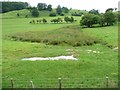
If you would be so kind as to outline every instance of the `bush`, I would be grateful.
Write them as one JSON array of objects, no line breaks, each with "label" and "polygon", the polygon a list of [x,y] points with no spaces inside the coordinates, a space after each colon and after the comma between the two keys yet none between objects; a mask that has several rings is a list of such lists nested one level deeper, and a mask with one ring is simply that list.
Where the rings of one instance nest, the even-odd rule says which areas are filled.
[{"label": "bush", "polygon": [[53,12],[48,15],[51,17],[55,17],[56,15],[57,14]]},{"label": "bush", "polygon": [[99,11],[94,9],[93,9],[88,12],[91,14],[93,14],[98,15],[99,13]]},{"label": "bush", "polygon": [[62,14],[61,12],[60,16],[64,16],[63,12]]},{"label": "bush", "polygon": [[43,23],[47,23],[47,20],[43,18]]},{"label": "bush", "polygon": [[31,13],[33,17],[38,17],[39,15],[39,13],[37,9],[35,8],[34,8]]},{"label": "bush", "polygon": [[70,15],[75,16],[81,16],[83,14],[78,13],[80,14],[74,13]]},{"label": "bush", "polygon": [[83,16],[80,22],[80,23],[83,27],[84,25],[88,27],[92,27],[92,25],[97,23],[97,19],[98,19],[96,15],[92,14],[85,14],[87,15]]},{"label": "bush", "polygon": [[103,27],[105,24],[105,19],[103,15],[100,15],[98,23],[99,23],[99,25]]},{"label": "bush", "polygon": [[105,21],[107,24],[107,26],[113,25],[116,21],[116,18],[114,13],[112,12],[106,12],[104,15]]},{"label": "bush", "polygon": [[62,19],[60,18],[56,18],[58,19],[52,19],[51,22],[57,23],[62,22]]},{"label": "bush", "polygon": [[67,23],[69,22],[73,23],[71,22],[74,22],[74,18],[73,17],[69,18],[70,17],[65,17],[64,19]]}]

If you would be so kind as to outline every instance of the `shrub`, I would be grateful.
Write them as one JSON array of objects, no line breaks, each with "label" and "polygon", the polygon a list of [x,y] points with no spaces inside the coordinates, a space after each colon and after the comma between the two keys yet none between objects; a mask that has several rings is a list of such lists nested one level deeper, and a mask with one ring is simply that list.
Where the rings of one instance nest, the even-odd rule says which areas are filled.
[{"label": "shrub", "polygon": [[56,15],[57,14],[53,12],[48,15],[51,17],[55,17]]},{"label": "shrub", "polygon": [[74,22],[74,18],[73,17],[69,18],[70,17],[65,17],[64,19],[67,23],[69,22],[73,23],[71,22]]},{"label": "shrub", "polygon": [[61,12],[60,16],[64,16],[63,12],[62,14]]},{"label": "shrub", "polygon": [[37,9],[35,7],[31,12],[32,16],[34,17],[38,17],[39,15],[39,13]]},{"label": "shrub", "polygon": [[116,21],[116,19],[114,18],[116,18],[114,13],[112,12],[106,12],[104,15],[105,21],[107,24],[107,26],[113,25]]},{"label": "shrub", "polygon": [[98,23],[99,23],[99,25],[103,27],[105,24],[105,19],[103,15],[100,15]]},{"label": "shrub", "polygon": [[43,23],[47,23],[47,20],[43,18]]},{"label": "shrub", "polygon": [[88,27],[92,27],[93,24],[95,24],[94,18],[95,20],[95,15],[91,14],[85,14],[87,15],[83,16],[80,22],[81,25],[83,26],[84,25]]}]

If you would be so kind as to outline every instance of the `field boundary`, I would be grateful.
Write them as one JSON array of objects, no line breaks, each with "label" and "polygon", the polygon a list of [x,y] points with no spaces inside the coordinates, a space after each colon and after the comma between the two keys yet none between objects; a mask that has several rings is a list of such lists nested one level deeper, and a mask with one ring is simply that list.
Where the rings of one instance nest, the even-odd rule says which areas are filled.
[{"label": "field boundary", "polygon": [[14,90],[14,88],[31,88],[33,90],[35,88],[59,88],[59,90],[61,90],[61,88],[118,88],[118,81],[111,79],[107,76],[104,78],[62,78],[54,79],[56,78],[52,79],[44,79],[38,80],[40,79],[34,80],[21,80],[13,79],[3,80],[3,88],[12,88],[12,90]]}]

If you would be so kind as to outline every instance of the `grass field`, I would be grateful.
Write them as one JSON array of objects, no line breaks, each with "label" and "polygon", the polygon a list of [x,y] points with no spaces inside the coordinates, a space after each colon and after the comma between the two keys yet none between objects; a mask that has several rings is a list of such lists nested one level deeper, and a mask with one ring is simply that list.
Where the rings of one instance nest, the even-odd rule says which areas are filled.
[{"label": "grass field", "polygon": [[[81,46],[75,47],[68,45],[47,45],[43,43],[37,43],[25,42],[10,40],[9,35],[12,35],[17,33],[34,32],[38,32],[42,34],[42,32],[53,32],[67,26],[78,25],[80,24],[78,23],[81,17],[75,17],[78,21],[77,23],[71,24],[65,24],[67,23],[59,24],[29,24],[29,21],[38,18],[22,18],[2,19],[3,21],[2,26],[3,24],[3,51],[2,49],[3,57],[3,62],[2,60],[3,66],[3,77],[2,75],[3,81],[3,87],[11,87],[10,84],[10,80],[12,77],[15,81],[15,87],[28,87],[28,81],[31,80],[36,84],[36,87],[40,87],[39,83],[46,83],[46,87],[56,87],[57,83],[58,83],[57,80],[60,76],[63,80],[63,87],[79,87],[81,86],[77,84],[83,84],[83,87],[105,87],[105,78],[106,74],[108,74],[110,83],[109,82],[109,86],[114,87],[116,87],[117,83],[118,71],[118,64],[117,66],[118,60],[118,51],[115,51],[105,45],[99,44],[94,44],[90,46]],[[98,28],[85,28],[81,29],[84,34],[89,36],[95,39],[97,38],[103,41],[104,41],[108,42],[106,43],[113,46],[113,47],[117,47],[118,41],[118,37],[117,36],[118,32],[117,25],[114,26]],[[64,55],[70,55],[73,54],[77,59],[78,57],[78,61],[67,61],[63,60],[57,61],[22,61],[21,59],[26,57],[50,57]],[[99,51],[100,53],[89,52],[89,50],[94,51]],[[73,84],[70,86],[65,86],[65,84]],[[51,18],[49,17],[45,17],[50,20]],[[72,34],[75,35],[75,33]]]}]

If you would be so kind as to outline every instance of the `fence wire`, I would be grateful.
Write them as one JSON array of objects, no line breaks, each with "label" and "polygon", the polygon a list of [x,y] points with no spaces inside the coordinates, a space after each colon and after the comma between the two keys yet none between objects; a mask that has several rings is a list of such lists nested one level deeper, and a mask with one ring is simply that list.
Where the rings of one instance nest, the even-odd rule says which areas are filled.
[{"label": "fence wire", "polygon": [[[61,81],[61,88],[107,88],[105,87],[109,88],[107,87],[113,88],[117,88],[118,86],[118,81],[116,80],[108,79],[108,81],[106,81],[106,78],[62,78]],[[58,79],[48,79],[34,80],[35,79],[31,80],[26,80],[13,79],[14,88],[30,88],[31,86],[31,85],[30,81],[32,81],[34,86],[34,88],[59,88],[59,85],[60,83]],[[3,78],[2,87],[5,88],[12,88],[11,81],[11,79],[4,80]]]}]

